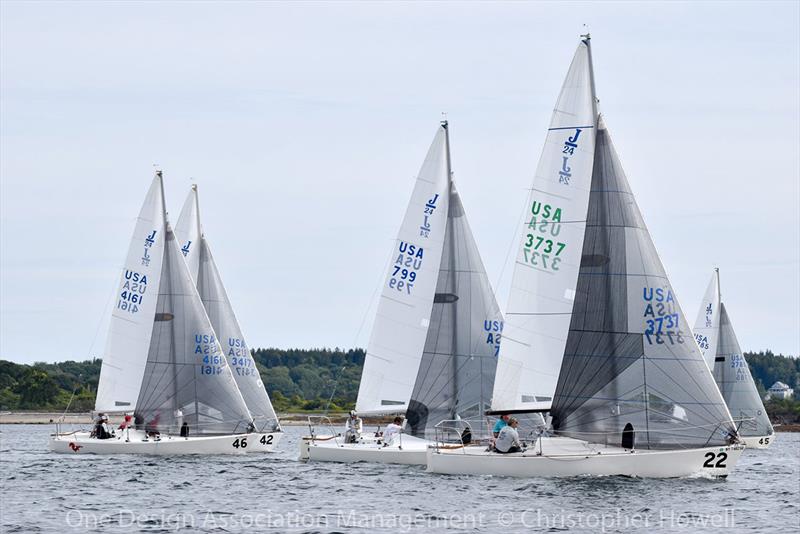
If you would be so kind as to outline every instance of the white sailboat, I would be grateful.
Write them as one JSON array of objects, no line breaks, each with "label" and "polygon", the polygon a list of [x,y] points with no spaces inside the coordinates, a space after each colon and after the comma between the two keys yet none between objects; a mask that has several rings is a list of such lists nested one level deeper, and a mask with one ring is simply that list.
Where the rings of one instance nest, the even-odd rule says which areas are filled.
[{"label": "white sailboat", "polygon": [[201,299],[236,382],[254,421],[255,428],[248,444],[248,452],[272,452],[283,435],[278,419],[234,312],[217,267],[201,222],[197,186],[193,184],[174,229],[190,273],[196,285]]},{"label": "white sailboat", "polygon": [[426,447],[434,436],[434,426],[442,420],[458,420],[477,436],[485,410],[489,407],[503,322],[453,181],[450,162],[448,123],[444,121],[439,128],[420,172],[394,247],[393,260],[386,276],[366,357],[355,410],[361,415],[406,414],[405,431],[391,443],[385,444],[370,436],[348,444],[337,436],[303,440],[300,457],[323,461],[370,461],[384,463],[426,464]]},{"label": "white sailboat", "polygon": [[157,172],[138,218],[118,288],[100,375],[95,411],[109,413],[133,413],[134,424],[109,439],[97,439],[89,432],[57,432],[51,436],[50,447],[53,452],[72,454],[113,454],[130,453],[164,455],[183,454],[239,454],[247,452],[248,432],[253,422],[191,277],[172,229],[167,221],[161,172]]},{"label": "white sailboat", "polygon": [[725,306],[721,299],[719,270],[715,269],[702,302],[695,324],[694,333],[698,346],[714,376],[716,382],[731,413],[738,425],[739,434],[748,448],[766,449],[774,439],[774,431],[741,349]]},{"label": "white sailboat", "polygon": [[523,476],[623,475],[644,477],[727,476],[743,451],[729,412],[698,349],[641,216],[606,127],[597,112],[589,35],[582,37],[558,99],[527,205],[530,211],[521,232],[491,408],[497,412],[549,412],[552,418],[551,436],[534,435],[534,442],[523,452],[500,454],[481,447],[428,448],[428,470],[437,473]]}]

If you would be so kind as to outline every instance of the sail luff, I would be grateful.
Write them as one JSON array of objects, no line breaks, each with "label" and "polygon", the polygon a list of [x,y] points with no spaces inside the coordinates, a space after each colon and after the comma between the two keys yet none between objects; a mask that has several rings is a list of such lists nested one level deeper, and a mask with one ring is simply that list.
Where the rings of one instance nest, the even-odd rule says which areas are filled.
[{"label": "sail luff", "polygon": [[[450,418],[454,419],[458,416],[457,412],[459,392],[458,373],[458,359],[456,355],[458,346],[458,310],[457,306],[452,306],[452,316],[453,326],[451,340],[451,344],[454,353],[452,358],[451,371],[451,378],[452,384]],[[446,232],[450,232],[450,259],[449,257],[450,270],[453,274],[450,283],[452,289],[451,294],[457,294],[457,287],[455,257],[455,240],[452,235],[453,231],[450,214],[448,213]],[[443,127],[445,130],[445,145],[447,166],[448,190],[452,190],[452,182],[453,176],[450,147],[449,130],[449,125],[447,121],[443,121]]]}]

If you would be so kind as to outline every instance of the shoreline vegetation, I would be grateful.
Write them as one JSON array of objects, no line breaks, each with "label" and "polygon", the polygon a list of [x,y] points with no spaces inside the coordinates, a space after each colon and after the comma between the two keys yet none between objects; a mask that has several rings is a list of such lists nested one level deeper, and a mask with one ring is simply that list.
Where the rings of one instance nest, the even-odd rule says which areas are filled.
[{"label": "shoreline vegetation", "polygon": [[[285,425],[306,425],[308,415],[328,415],[334,423],[354,407],[366,351],[359,348],[346,350],[338,348],[332,349],[294,349],[258,348],[251,352],[275,408]],[[49,423],[59,420],[66,411],[65,423],[83,424],[93,408],[101,362],[99,358],[89,360],[48,363],[20,364],[0,359],[0,424],[23,423]],[[744,353],[759,393],[763,397],[770,386],[777,381],[782,381],[800,393],[800,359],[766,351]],[[777,431],[800,431],[800,399],[777,400],[765,401],[766,409]],[[374,424],[382,423],[383,419],[375,419]]]}]

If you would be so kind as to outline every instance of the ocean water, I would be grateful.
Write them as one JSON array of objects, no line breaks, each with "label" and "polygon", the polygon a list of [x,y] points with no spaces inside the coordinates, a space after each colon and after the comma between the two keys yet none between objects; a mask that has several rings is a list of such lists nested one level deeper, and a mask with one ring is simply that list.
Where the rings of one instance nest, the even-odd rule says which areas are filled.
[{"label": "ocean water", "polygon": [[299,437],[308,431],[302,427],[286,427],[286,435],[275,453],[237,457],[206,457],[70,456],[51,454],[47,448],[49,425],[1,425],[0,430],[0,474],[1,478],[0,525],[2,532],[370,532],[562,532],[628,532],[632,531],[681,532],[787,532],[800,530],[800,433],[782,433],[768,451],[746,451],[733,474],[726,480],[690,479],[654,480],[613,477],[578,477],[566,479],[519,479],[499,477],[450,476],[427,474],[423,467],[297,462]]}]

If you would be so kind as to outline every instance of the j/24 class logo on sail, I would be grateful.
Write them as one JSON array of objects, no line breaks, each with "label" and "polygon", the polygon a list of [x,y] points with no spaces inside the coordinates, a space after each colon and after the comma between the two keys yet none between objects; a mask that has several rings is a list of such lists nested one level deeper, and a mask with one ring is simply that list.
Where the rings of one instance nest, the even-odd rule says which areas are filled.
[{"label": "j/24 class logo on sail", "polygon": [[388,287],[396,290],[402,293],[411,294],[418,272],[422,265],[424,249],[408,243],[404,241],[400,241],[398,248],[399,253],[395,262],[391,267],[390,276],[388,282]]},{"label": "j/24 class logo on sail", "polygon": [[147,288],[147,275],[134,271],[126,269],[124,275],[122,287],[118,298],[117,309],[133,314],[137,314],[142,304]]},{"label": "j/24 class logo on sail", "polygon": [[683,333],[680,329],[680,318],[673,293],[669,287],[643,287],[643,299],[645,306],[643,315],[646,326],[644,332],[648,344],[667,344],[684,343]]},{"label": "j/24 class logo on sail", "polygon": [[527,226],[528,232],[525,236],[523,247],[524,263],[531,265],[541,270],[558,271],[561,260],[560,256],[567,245],[556,237],[560,234],[562,215],[562,209],[553,205],[534,200],[531,209],[532,216]]},{"label": "j/24 class logo on sail", "polygon": [[558,173],[559,179],[559,183],[566,185],[570,185],[570,180],[572,175],[569,160],[574,154],[575,149],[578,148],[578,141],[582,130],[580,128],[576,128],[574,134],[565,141],[561,152],[562,154],[562,163],[561,168]]}]

